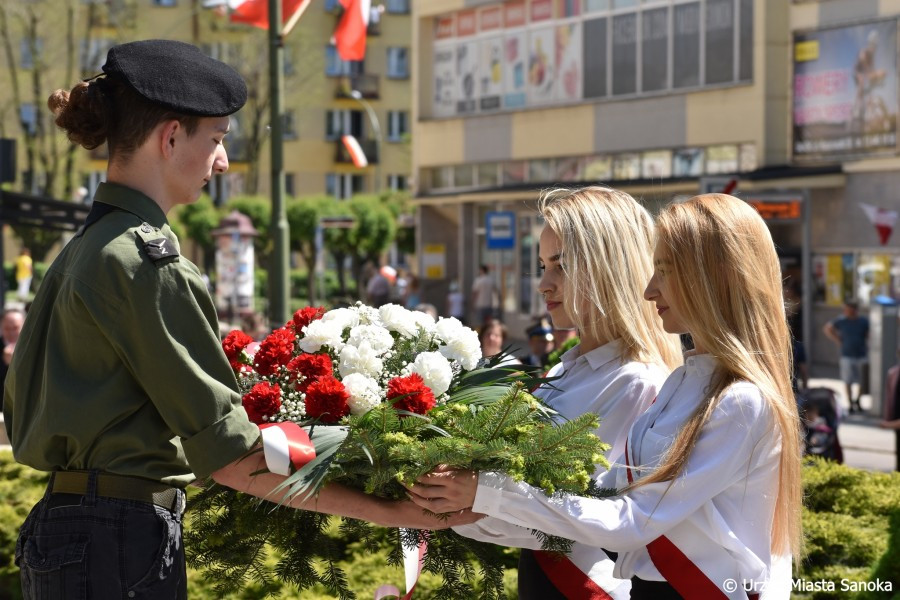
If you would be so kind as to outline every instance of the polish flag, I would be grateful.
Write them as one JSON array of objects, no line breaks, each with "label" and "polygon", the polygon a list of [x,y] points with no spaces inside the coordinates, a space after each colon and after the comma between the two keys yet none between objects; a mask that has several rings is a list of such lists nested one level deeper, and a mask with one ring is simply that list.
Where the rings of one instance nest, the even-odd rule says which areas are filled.
[{"label": "polish flag", "polygon": [[360,168],[366,167],[368,164],[367,158],[357,139],[351,135],[342,135],[342,143],[349,154],[355,167]]},{"label": "polish flag", "polygon": [[[230,18],[232,22],[246,24],[263,29],[269,28],[268,0],[228,0],[228,5],[233,9]],[[283,34],[286,35],[292,28],[312,0],[280,0],[282,4],[282,24],[284,28]]]},{"label": "polish flag", "polygon": [[364,60],[366,45],[366,33],[371,11],[371,0],[339,0],[344,10],[333,36],[337,51],[341,59],[347,61],[353,61]]},{"label": "polish flag", "polygon": [[886,245],[892,233],[892,231],[898,219],[898,211],[894,210],[890,210],[860,202],[860,206],[866,214],[871,223],[874,225],[877,231],[882,245]]}]

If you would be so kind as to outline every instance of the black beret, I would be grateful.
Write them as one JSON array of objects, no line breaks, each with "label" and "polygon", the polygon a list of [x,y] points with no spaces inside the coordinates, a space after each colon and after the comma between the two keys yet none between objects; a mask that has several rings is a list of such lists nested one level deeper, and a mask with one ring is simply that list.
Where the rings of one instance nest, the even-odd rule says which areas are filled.
[{"label": "black beret", "polygon": [[182,114],[195,116],[214,117],[227,116],[239,110],[247,100],[247,89],[243,78],[231,67],[202,53],[195,45],[171,40],[145,40],[116,45],[109,49],[106,62],[102,68],[107,75],[122,77],[135,91],[148,100]]}]

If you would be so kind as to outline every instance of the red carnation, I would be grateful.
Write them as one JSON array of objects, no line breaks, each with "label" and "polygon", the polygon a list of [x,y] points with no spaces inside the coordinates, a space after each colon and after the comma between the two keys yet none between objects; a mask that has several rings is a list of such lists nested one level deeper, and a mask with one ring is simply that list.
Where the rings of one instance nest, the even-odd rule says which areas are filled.
[{"label": "red carnation", "polygon": [[292,380],[297,382],[295,388],[301,392],[306,392],[308,387],[317,380],[324,377],[333,376],[333,365],[329,354],[321,354],[300,354],[288,363],[287,368],[291,374]]},{"label": "red carnation", "polygon": [[254,366],[259,374],[265,376],[277,373],[279,367],[286,366],[293,356],[295,339],[293,332],[285,328],[279,328],[271,333],[261,344],[254,358]]},{"label": "red carnation", "polygon": [[231,365],[235,371],[240,371],[244,365],[240,360],[241,354],[246,347],[254,341],[250,336],[239,330],[232,330],[225,338],[222,343],[223,350]]},{"label": "red carnation", "polygon": [[387,400],[398,399],[392,404],[396,410],[404,410],[424,415],[435,406],[436,402],[432,390],[424,384],[422,377],[417,372],[408,376],[392,378],[388,383]]},{"label": "red carnation", "polygon": [[296,335],[301,336],[303,335],[302,329],[313,321],[322,318],[326,311],[323,307],[306,307],[296,311],[293,316],[292,320],[286,325],[292,327]]},{"label": "red carnation", "polygon": [[349,395],[342,383],[332,376],[325,376],[310,384],[307,389],[305,402],[307,416],[316,418],[325,423],[334,423],[351,412],[348,403]]},{"label": "red carnation", "polygon": [[247,413],[249,418],[253,423],[260,424],[265,423],[264,417],[270,417],[277,414],[281,406],[281,392],[280,387],[276,384],[272,385],[267,382],[259,382],[248,393],[243,396],[242,403]]}]

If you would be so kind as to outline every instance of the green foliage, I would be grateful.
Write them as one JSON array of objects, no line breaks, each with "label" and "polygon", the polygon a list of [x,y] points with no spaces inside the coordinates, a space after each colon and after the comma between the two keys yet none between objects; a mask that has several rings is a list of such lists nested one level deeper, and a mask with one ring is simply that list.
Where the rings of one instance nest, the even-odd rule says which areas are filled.
[{"label": "green foliage", "polygon": [[221,211],[216,208],[209,196],[203,194],[197,202],[176,207],[175,212],[176,219],[171,220],[180,222],[184,228],[186,235],[205,251],[210,252],[215,250],[215,241],[211,232],[218,227],[223,216]]},{"label": "green foliage", "polygon": [[21,242],[21,246],[29,248],[35,262],[39,260],[44,260],[49,252],[62,238],[62,234],[60,231],[22,224],[10,226],[16,236]]},{"label": "green foliage", "polygon": [[14,562],[14,552],[19,529],[33,506],[42,496],[48,480],[48,475],[31,469],[15,462],[10,451],[0,451],[0,600],[17,600],[22,597],[19,582],[19,571]]},{"label": "green foliage", "polygon": [[[805,556],[801,564],[795,566],[795,577],[808,582],[834,582],[835,591],[794,592],[793,598],[829,598],[900,599],[900,473],[882,473],[860,470],[819,459],[811,459],[803,472],[805,499],[803,525],[805,533]],[[893,593],[841,590],[842,579],[851,582],[892,582]]]}]

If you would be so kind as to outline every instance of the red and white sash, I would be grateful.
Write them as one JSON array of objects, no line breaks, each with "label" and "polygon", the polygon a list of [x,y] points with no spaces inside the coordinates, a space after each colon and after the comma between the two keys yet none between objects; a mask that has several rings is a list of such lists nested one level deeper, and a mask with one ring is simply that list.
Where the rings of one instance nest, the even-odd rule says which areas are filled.
[{"label": "red and white sash", "polygon": [[[708,577],[706,573],[670,540],[667,536],[663,535],[650,542],[647,546],[648,553],[653,564],[665,579],[682,597],[687,599],[700,598],[712,600],[727,600],[736,596],[727,594],[721,587]],[[625,450],[626,472],[629,485],[633,483],[632,466],[632,458],[630,454],[628,440],[626,440]],[[758,600],[758,594],[745,594],[740,597],[746,597],[750,600]]]}]

